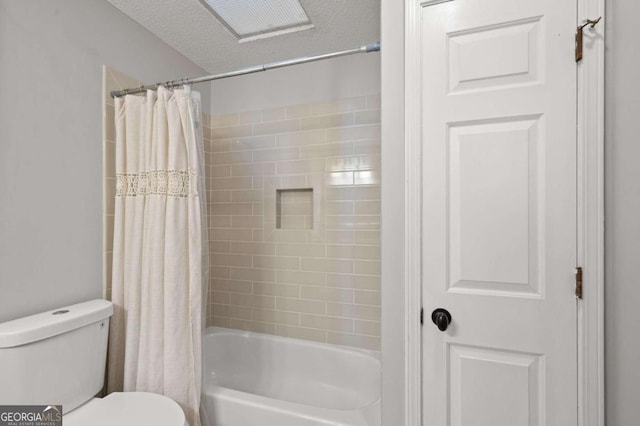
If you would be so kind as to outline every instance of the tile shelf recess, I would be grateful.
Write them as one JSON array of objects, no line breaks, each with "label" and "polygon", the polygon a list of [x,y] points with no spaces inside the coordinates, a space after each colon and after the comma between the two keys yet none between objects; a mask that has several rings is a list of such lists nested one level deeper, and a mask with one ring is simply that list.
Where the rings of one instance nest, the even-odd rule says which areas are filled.
[{"label": "tile shelf recess", "polygon": [[291,189],[276,189],[276,229],[313,229],[313,188],[293,188]]}]

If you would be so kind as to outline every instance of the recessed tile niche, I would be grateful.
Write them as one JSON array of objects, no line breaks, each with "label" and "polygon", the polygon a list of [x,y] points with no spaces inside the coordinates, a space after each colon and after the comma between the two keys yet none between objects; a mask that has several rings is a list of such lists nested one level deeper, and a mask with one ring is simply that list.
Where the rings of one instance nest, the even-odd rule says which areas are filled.
[{"label": "recessed tile niche", "polygon": [[301,188],[299,189],[277,189],[276,196],[276,229],[313,229],[313,188]]}]

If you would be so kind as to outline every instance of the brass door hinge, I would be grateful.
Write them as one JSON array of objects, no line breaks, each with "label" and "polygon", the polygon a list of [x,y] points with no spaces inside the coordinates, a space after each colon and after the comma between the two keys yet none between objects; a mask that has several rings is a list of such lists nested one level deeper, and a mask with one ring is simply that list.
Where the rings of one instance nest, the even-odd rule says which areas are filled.
[{"label": "brass door hinge", "polygon": [[575,294],[578,299],[582,299],[583,297],[583,274],[582,267],[578,267],[577,266],[575,276],[576,274],[576,281]]},{"label": "brass door hinge", "polygon": [[598,17],[596,20],[588,19],[584,24],[577,27],[575,39],[575,61],[578,62],[582,60],[583,52],[583,29],[588,25],[590,25],[590,28],[594,28],[600,21],[602,17]]}]

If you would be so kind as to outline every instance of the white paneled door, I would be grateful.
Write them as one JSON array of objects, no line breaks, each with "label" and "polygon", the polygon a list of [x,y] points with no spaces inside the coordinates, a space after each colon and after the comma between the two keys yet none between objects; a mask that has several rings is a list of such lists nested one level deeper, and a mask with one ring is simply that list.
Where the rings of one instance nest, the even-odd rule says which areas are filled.
[{"label": "white paneled door", "polygon": [[[446,2],[424,2],[422,9],[422,49],[423,285],[423,426],[577,426],[577,328],[575,288],[576,244],[576,67],[573,54],[577,4],[569,0],[455,0]],[[434,316],[443,331],[432,321],[432,311],[444,309]]]}]

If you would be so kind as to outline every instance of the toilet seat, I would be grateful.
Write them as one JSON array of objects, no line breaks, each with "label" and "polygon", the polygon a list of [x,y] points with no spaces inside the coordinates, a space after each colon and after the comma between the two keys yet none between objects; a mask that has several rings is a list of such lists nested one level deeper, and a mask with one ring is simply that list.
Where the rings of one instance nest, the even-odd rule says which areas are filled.
[{"label": "toilet seat", "polygon": [[115,392],[101,399],[95,398],[67,414],[63,415],[63,425],[68,426],[188,426],[183,411],[177,403],[169,398],[161,395],[143,392]]}]

